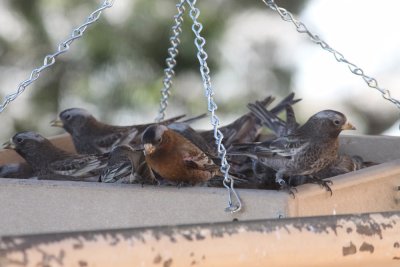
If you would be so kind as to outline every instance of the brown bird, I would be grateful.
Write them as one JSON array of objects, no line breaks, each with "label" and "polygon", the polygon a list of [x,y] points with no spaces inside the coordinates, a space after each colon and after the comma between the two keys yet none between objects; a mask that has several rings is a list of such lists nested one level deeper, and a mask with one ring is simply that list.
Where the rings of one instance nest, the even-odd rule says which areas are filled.
[{"label": "brown bird", "polygon": [[[134,145],[140,143],[140,137],[144,130],[153,123],[148,124],[125,126],[118,126],[106,124],[99,121],[87,111],[85,109],[77,108],[71,108],[63,111],[59,114],[59,118],[51,122],[51,126],[61,127],[65,129],[72,137],[76,149],[79,154],[97,154],[110,152],[115,147],[119,145],[128,144]],[[186,115],[182,115],[160,122],[160,124],[168,124],[176,121],[184,117]],[[205,116],[205,114],[188,120],[189,122]]]},{"label": "brown bird", "polygon": [[[257,116],[251,112],[249,112],[235,120],[235,121],[219,129],[225,137],[223,142],[226,148],[229,148],[232,144],[254,142],[261,131],[263,123]],[[294,99],[294,93],[291,93],[286,97],[279,102],[276,106],[269,111],[273,114],[278,114],[285,109],[287,105],[292,105],[300,101],[302,99]],[[211,143],[215,143],[213,130],[209,130],[207,131],[201,131],[200,133],[207,142]],[[261,101],[257,101],[258,104],[265,108],[269,106],[276,98],[269,96]]]},{"label": "brown bird", "polygon": [[73,180],[80,180],[94,176],[98,176],[102,168],[106,167],[108,156],[107,154],[97,155],[81,155],[69,153],[54,146],[50,141],[39,134],[34,132],[29,131],[27,132],[20,132],[14,135],[9,142],[4,144],[4,149],[14,149],[19,155],[23,157],[32,168],[34,176],[38,176],[44,179]]},{"label": "brown bird", "polygon": [[320,171],[334,164],[338,157],[338,136],[342,130],[353,130],[355,129],[347,120],[345,115],[339,112],[331,110],[325,110],[315,114],[303,125],[295,129],[292,133],[281,136],[273,140],[250,144],[240,145],[237,147],[237,151],[231,150],[229,153],[233,155],[247,155],[262,164],[277,171],[275,181],[284,187],[287,185],[284,179],[285,176],[304,175],[314,175]]},{"label": "brown bird", "polygon": [[199,148],[190,141],[178,133],[170,129],[163,125],[154,125],[147,128],[144,132],[142,138],[142,143],[144,147],[145,158],[150,168],[167,181],[179,183],[187,183],[194,184],[207,181],[220,172],[219,166],[214,163],[210,156],[207,155]]}]

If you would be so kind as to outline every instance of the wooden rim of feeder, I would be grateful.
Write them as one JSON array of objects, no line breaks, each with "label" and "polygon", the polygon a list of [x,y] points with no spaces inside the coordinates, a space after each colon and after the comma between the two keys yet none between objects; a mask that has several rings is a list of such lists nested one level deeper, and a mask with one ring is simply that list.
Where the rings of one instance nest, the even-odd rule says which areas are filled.
[{"label": "wooden rim of feeder", "polygon": [[400,212],[370,214],[310,217],[240,222],[127,229],[39,235],[8,237],[0,237],[0,266],[8,267],[19,266],[128,266],[238,266],[298,266],[326,266],[400,266]]}]

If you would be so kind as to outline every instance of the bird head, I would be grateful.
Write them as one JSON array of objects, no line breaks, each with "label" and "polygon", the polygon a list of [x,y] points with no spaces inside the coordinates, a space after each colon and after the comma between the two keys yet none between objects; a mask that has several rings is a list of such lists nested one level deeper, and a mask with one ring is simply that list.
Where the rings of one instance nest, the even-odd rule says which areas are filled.
[{"label": "bird head", "polygon": [[31,131],[23,131],[25,132],[20,132],[14,135],[9,141],[4,143],[3,146],[4,149],[13,149],[17,151],[21,156],[25,158],[26,155],[31,153],[32,151],[36,151],[46,143],[49,143],[49,141],[39,134]]},{"label": "bird head", "polygon": [[146,128],[147,129],[143,132],[142,139],[142,143],[144,147],[144,151],[145,155],[149,155],[153,154],[163,141],[163,138],[164,132],[168,130],[167,126],[161,125],[153,125]]},{"label": "bird head", "polygon": [[54,120],[51,122],[51,126],[60,127],[64,128],[65,130],[71,134],[78,132],[81,129],[87,124],[89,120],[94,119],[94,118],[87,110],[79,108],[71,108],[63,111],[59,113],[59,118]]},{"label": "bird head", "polygon": [[324,110],[315,114],[308,120],[304,126],[308,125],[312,126],[314,133],[319,136],[324,136],[324,135],[332,137],[337,137],[342,130],[355,130],[356,128],[349,122],[344,114],[340,112],[332,110]]}]

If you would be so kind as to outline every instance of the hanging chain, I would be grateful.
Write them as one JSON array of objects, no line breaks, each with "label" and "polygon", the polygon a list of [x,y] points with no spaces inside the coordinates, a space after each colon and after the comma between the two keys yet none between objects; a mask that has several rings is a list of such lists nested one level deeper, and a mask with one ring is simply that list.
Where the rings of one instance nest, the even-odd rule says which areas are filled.
[{"label": "hanging chain", "polygon": [[89,15],[84,23],[72,31],[70,38],[67,39],[59,44],[57,51],[52,54],[49,54],[44,57],[43,65],[37,68],[32,71],[29,78],[19,84],[16,92],[6,95],[4,99],[2,104],[0,104],[0,113],[4,111],[8,104],[16,99],[19,95],[23,93],[27,87],[38,79],[42,71],[43,71],[51,66],[56,62],[56,58],[60,55],[68,51],[73,41],[80,38],[89,25],[97,21],[99,18],[103,10],[112,7],[114,0],[105,0],[102,5]]},{"label": "hanging chain", "polygon": [[169,56],[166,60],[167,68],[163,69],[165,74],[163,81],[163,87],[161,90],[161,96],[159,113],[156,119],[156,122],[159,122],[165,118],[166,112],[165,112],[168,105],[168,99],[170,95],[170,88],[172,84],[172,79],[175,74],[174,69],[177,63],[175,58],[178,54],[178,47],[180,43],[179,37],[182,31],[183,16],[185,9],[184,5],[186,0],[180,0],[180,3],[176,5],[178,12],[174,17],[175,24],[172,28],[172,35],[170,38],[170,42],[171,46],[168,50],[168,54]]},{"label": "hanging chain", "polygon": [[369,87],[377,90],[381,93],[383,98],[395,104],[398,109],[400,109],[400,101],[392,97],[389,90],[382,88],[378,86],[378,81],[374,78],[365,74],[363,69],[362,69],[355,64],[349,61],[345,58],[343,54],[334,49],[330,46],[323,40],[317,35],[310,32],[304,23],[294,18],[293,14],[283,8],[278,6],[273,0],[262,0],[268,7],[277,12],[284,21],[291,22],[293,23],[299,33],[304,33],[308,35],[313,42],[319,45],[323,49],[333,54],[333,55],[338,62],[346,64],[351,72],[356,75],[361,77],[365,81]]},{"label": "hanging chain", "polygon": [[[200,10],[195,7],[196,0],[186,0],[190,7],[190,16],[193,21],[192,30],[195,35],[194,43],[198,50],[197,55],[200,65],[200,72],[202,77],[204,89],[205,88],[208,105],[208,111],[211,112],[211,123],[214,129],[214,137],[216,141],[219,156],[221,159],[221,171],[224,175],[223,185],[228,191],[228,202],[229,206],[225,210],[229,212],[236,212],[240,210],[242,206],[240,198],[234,187],[234,180],[229,177],[229,173],[230,166],[226,158],[226,150],[222,142],[224,137],[222,133],[218,128],[219,124],[219,120],[215,112],[217,110],[217,106],[213,99],[214,93],[211,85],[210,70],[206,61],[208,56],[204,49],[204,46],[206,42],[205,38],[200,35],[203,25],[197,20],[200,14]],[[234,195],[236,199],[236,204],[233,204],[232,199],[232,195]]]}]

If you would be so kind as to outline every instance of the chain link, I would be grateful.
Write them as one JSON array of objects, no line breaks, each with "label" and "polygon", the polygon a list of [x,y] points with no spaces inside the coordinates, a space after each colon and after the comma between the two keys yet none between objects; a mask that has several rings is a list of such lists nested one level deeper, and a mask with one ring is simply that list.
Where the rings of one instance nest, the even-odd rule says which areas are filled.
[{"label": "chain link", "polygon": [[99,8],[98,8],[89,15],[84,23],[72,31],[70,38],[66,39],[58,45],[57,51],[44,57],[43,65],[37,68],[32,71],[29,78],[19,84],[16,92],[6,95],[3,101],[0,105],[0,113],[4,111],[8,104],[16,99],[19,95],[23,93],[28,86],[38,79],[42,71],[43,71],[51,66],[56,62],[56,58],[60,55],[68,51],[72,42],[77,39],[81,37],[88,26],[98,20],[103,10],[112,7],[114,0],[105,0]]},{"label": "chain link", "polygon": [[313,42],[319,45],[323,49],[331,53],[338,62],[346,64],[351,72],[356,75],[361,77],[366,83],[369,87],[377,90],[381,93],[383,98],[393,103],[400,110],[400,101],[392,97],[389,90],[379,87],[378,81],[374,78],[365,74],[363,69],[362,69],[355,64],[347,60],[344,55],[333,48],[327,43],[323,40],[317,35],[309,31],[306,25],[302,22],[297,20],[290,12],[283,8],[278,6],[273,0],[262,0],[268,7],[277,12],[284,21],[291,22],[293,23],[299,33],[304,33],[308,35]]},{"label": "chain link", "polygon": [[166,113],[166,109],[168,105],[168,99],[170,95],[170,90],[172,83],[172,79],[175,75],[174,69],[177,63],[175,58],[177,57],[178,53],[178,47],[180,43],[179,37],[182,31],[183,16],[185,9],[184,5],[186,0],[180,0],[180,3],[175,5],[179,13],[174,16],[175,25],[172,28],[172,35],[170,38],[170,42],[171,46],[168,49],[168,56],[166,60],[166,65],[168,66],[164,70],[165,75],[163,81],[163,87],[161,90],[161,95],[159,113],[156,119],[156,122],[159,122],[165,118]]},{"label": "chain link", "polygon": [[[224,137],[222,133],[218,128],[220,122],[215,112],[218,108],[213,97],[215,93],[214,92],[211,85],[210,70],[207,64],[207,60],[208,56],[204,49],[204,46],[206,42],[205,38],[201,36],[201,32],[204,26],[197,20],[200,14],[200,10],[195,7],[196,0],[187,0],[187,2],[190,7],[190,12],[189,14],[193,22],[192,29],[195,35],[194,43],[198,51],[197,55],[200,65],[200,72],[202,77],[204,89],[205,88],[208,105],[208,111],[211,112],[211,123],[214,129],[214,137],[216,141],[219,156],[221,159],[221,171],[224,175],[223,185],[228,191],[228,202],[229,206],[225,210],[229,212],[236,212],[240,210],[242,206],[240,198],[234,187],[234,180],[229,175],[230,166],[226,158],[226,150],[222,142]],[[232,194],[236,200],[236,204],[233,204],[232,199]]]}]

